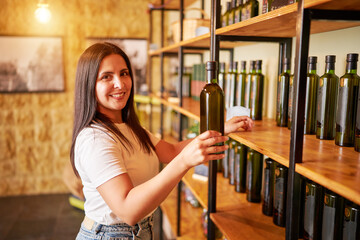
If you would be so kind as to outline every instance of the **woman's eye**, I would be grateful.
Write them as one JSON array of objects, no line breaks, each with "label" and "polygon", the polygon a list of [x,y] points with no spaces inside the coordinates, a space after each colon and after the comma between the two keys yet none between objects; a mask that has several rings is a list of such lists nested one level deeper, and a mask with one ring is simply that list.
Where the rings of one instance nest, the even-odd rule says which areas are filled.
[{"label": "woman's eye", "polygon": [[103,75],[101,78],[101,80],[109,80],[111,77],[108,75]]},{"label": "woman's eye", "polygon": [[122,72],[120,75],[123,76],[129,76],[129,72],[127,71]]}]

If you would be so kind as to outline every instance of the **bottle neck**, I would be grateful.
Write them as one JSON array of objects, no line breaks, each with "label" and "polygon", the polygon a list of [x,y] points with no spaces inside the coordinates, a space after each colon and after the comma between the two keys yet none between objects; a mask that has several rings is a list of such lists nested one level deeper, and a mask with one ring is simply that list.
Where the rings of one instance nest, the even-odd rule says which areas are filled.
[{"label": "bottle neck", "polygon": [[207,83],[217,83],[217,80],[216,71],[212,70],[207,70]]},{"label": "bottle neck", "polygon": [[316,74],[316,72],[317,64],[315,63],[309,63],[308,68],[308,73],[315,74]]},{"label": "bottle neck", "polygon": [[325,73],[327,73],[334,74],[335,72],[335,62],[327,62],[325,68]]},{"label": "bottle neck", "polygon": [[353,62],[347,62],[346,67],[346,73],[358,74],[357,73],[357,62],[355,61],[351,61]]},{"label": "bottle neck", "polygon": [[288,64],[284,64],[283,67],[284,68],[283,72],[286,73],[290,73],[290,65]]}]

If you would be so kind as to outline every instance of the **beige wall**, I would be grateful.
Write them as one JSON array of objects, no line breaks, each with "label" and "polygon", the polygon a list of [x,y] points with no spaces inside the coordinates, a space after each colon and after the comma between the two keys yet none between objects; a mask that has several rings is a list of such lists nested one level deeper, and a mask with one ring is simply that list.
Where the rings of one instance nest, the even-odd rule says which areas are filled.
[{"label": "beige wall", "polygon": [[85,46],[85,38],[90,37],[96,37],[147,38],[149,29],[147,9],[148,0],[104,0],[100,1],[94,0],[71,0],[67,1],[55,0],[48,1],[52,15],[52,21],[46,25],[35,22],[34,13],[38,0],[0,0],[0,35],[39,36],[61,36],[63,40],[63,55],[65,83],[65,92],[59,93],[42,93],[0,94],[0,196],[30,194],[68,192],[62,181],[62,169],[69,159],[69,150],[71,141],[74,79],[77,61]]}]

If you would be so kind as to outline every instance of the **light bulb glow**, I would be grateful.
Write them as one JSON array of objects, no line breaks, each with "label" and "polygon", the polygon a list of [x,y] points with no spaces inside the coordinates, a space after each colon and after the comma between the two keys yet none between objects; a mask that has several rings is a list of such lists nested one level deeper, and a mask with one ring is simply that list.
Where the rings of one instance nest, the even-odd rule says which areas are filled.
[{"label": "light bulb glow", "polygon": [[51,13],[49,9],[48,8],[48,4],[39,3],[38,6],[38,7],[35,12],[35,16],[37,20],[41,23],[48,23],[51,18]]}]

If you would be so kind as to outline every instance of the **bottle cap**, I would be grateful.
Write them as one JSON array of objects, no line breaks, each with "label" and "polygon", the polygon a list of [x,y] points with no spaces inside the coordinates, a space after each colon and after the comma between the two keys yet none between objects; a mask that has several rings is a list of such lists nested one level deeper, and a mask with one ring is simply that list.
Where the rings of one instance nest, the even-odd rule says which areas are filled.
[{"label": "bottle cap", "polygon": [[206,64],[206,70],[209,71],[216,71],[217,69],[217,62],[215,61],[208,61]]},{"label": "bottle cap", "polygon": [[317,57],[315,56],[309,56],[308,59],[308,63],[314,64],[317,63]]},{"label": "bottle cap", "polygon": [[336,56],[334,55],[327,55],[325,58],[325,62],[328,63],[332,63],[336,62]]},{"label": "bottle cap", "polygon": [[348,55],[347,53],[347,57],[346,61],[349,62],[357,62],[358,60],[358,54],[354,53],[349,53]]}]

